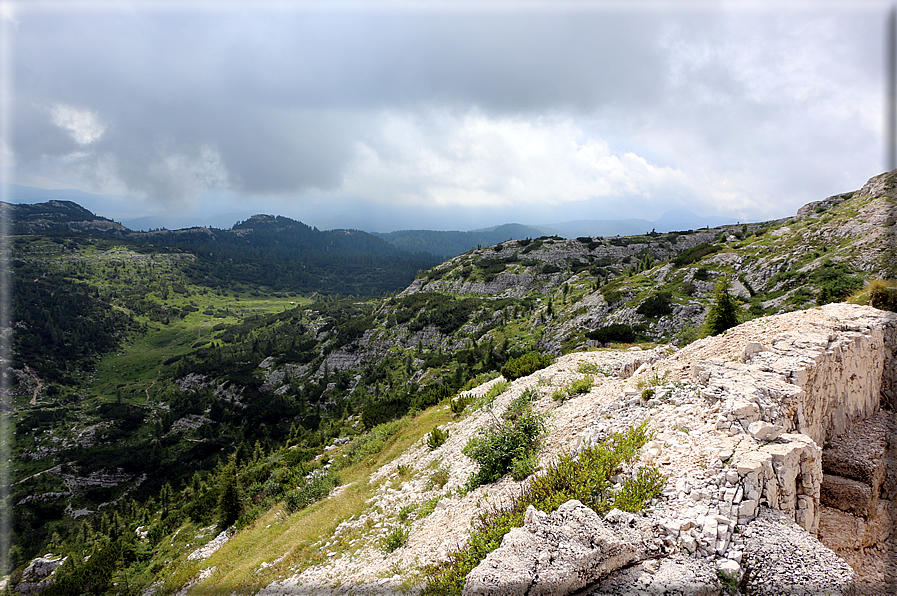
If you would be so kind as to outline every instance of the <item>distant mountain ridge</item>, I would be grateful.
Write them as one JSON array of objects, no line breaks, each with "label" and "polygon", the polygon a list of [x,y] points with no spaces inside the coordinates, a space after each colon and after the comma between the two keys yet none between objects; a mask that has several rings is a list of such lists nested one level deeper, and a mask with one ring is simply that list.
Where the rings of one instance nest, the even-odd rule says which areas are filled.
[{"label": "distant mountain ridge", "polygon": [[[544,224],[528,224],[511,223],[465,231],[455,231],[416,229],[401,229],[388,232],[377,232],[370,229],[370,223],[352,216],[342,215],[322,219],[313,217],[311,223],[321,230],[356,229],[378,236],[400,249],[415,252],[426,252],[446,258],[453,257],[480,246],[488,246],[510,239],[517,240],[555,235],[567,238],[626,236],[644,234],[654,230],[658,232],[682,231],[735,223],[735,218],[718,216],[702,217],[686,209],[672,209],[653,221],[635,218],[618,218],[615,213],[588,211],[597,218]],[[132,231],[178,230],[202,226],[228,230],[237,222],[251,218],[249,213],[232,213],[190,217],[161,215],[130,216],[125,211],[130,207],[127,198],[110,195],[98,195],[72,189],[50,190],[11,184],[12,195],[18,203],[36,203],[54,201],[71,201],[96,213],[103,213]]]}]

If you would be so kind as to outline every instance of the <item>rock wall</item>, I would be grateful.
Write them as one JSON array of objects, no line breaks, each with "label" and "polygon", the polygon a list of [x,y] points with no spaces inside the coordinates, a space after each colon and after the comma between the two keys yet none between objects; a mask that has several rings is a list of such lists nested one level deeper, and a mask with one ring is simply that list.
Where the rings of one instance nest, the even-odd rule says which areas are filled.
[{"label": "rock wall", "polygon": [[[662,498],[644,514],[653,526],[655,539],[663,543],[663,555],[680,557],[679,561],[655,569],[678,569],[697,583],[692,593],[724,593],[719,580],[701,571],[702,565],[732,576],[748,594],[852,594],[857,573],[816,538],[823,518],[826,539],[837,533],[831,515],[822,516],[834,502],[854,517],[839,527],[863,528],[860,550],[891,535],[892,526],[882,521],[880,504],[895,483],[885,470],[885,451],[891,442],[873,422],[894,402],[897,315],[871,308],[839,304],[803,312],[762,319],[738,327],[723,336],[701,341],[636,372],[630,382],[652,385],[655,397],[646,402],[638,397],[639,391],[626,390],[614,402],[604,405],[594,421],[577,440],[578,445],[590,445],[640,419],[649,419],[656,438],[643,448],[642,462],[656,464],[670,477]],[[482,563],[492,571],[476,569],[469,577],[467,595],[516,593],[497,590],[508,553],[519,551],[523,529]],[[667,592],[652,590],[653,574],[644,574],[644,559],[652,555],[643,536],[632,552],[644,553],[640,567],[621,563],[617,569],[602,568],[606,576],[593,585],[595,594],[618,594],[613,587],[637,578],[646,594]],[[548,572],[538,564],[564,567],[570,563],[561,556],[525,567],[530,589]],[[891,579],[881,574],[869,593],[889,593]],[[540,547],[547,552],[561,552],[554,542]],[[897,545],[883,559],[896,562]],[[843,444],[840,455],[826,449]],[[574,590],[558,585],[555,594]],[[860,432],[871,424],[878,432]],[[863,558],[851,561],[862,568]]]}]

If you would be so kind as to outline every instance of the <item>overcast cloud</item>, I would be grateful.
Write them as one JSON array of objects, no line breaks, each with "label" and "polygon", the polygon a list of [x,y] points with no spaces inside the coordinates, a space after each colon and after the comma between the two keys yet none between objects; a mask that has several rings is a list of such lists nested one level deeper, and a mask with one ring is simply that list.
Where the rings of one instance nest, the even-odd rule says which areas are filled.
[{"label": "overcast cloud", "polygon": [[6,10],[12,46],[13,127],[5,152],[12,155],[12,182],[47,188],[70,188],[129,197],[121,213],[241,211],[279,213],[306,220],[344,214],[363,220],[394,216],[395,227],[468,228],[511,222],[536,223],[615,216],[655,219],[668,209],[685,207],[701,215],[730,215],[742,221],[788,216],[806,202],[855,188],[883,170],[883,32],[888,3],[617,3],[583,2],[562,5],[495,3],[461,5],[382,2],[340,4],[336,9],[322,3],[29,3]]}]

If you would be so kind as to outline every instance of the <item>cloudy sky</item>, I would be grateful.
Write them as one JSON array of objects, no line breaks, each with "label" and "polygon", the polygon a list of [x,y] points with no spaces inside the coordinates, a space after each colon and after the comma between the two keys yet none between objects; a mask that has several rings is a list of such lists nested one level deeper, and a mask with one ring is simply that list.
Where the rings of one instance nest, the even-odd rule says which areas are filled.
[{"label": "cloudy sky", "polygon": [[185,2],[44,2],[34,0],[1,5],[8,58],[8,129],[1,148],[12,183],[51,189],[71,188],[123,197],[107,215],[122,219],[144,214],[191,215],[227,212],[276,213],[315,223],[341,217],[371,231],[404,228],[467,229],[509,222],[536,224],[581,219],[637,217],[654,220],[669,209],[686,208],[702,216],[725,215],[743,221],[785,217],[807,202],[859,187],[883,169],[883,37],[889,2],[676,2],[527,1]]}]

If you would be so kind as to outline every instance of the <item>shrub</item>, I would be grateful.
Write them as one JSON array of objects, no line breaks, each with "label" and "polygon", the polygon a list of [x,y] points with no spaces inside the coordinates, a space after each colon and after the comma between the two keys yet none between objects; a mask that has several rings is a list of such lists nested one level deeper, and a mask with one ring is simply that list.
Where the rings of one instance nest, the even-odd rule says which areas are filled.
[{"label": "shrub", "polygon": [[572,382],[562,389],[555,391],[551,397],[557,401],[563,401],[574,395],[588,393],[591,389],[593,385],[593,378],[590,374]]},{"label": "shrub", "polygon": [[[533,477],[520,495],[506,509],[488,509],[474,522],[474,528],[464,549],[450,554],[448,560],[425,568],[424,574],[427,584],[422,592],[423,596],[460,594],[467,574],[500,545],[504,536],[511,528],[522,526],[525,512],[529,505],[550,514],[568,500],[577,499],[600,514],[606,513],[613,506],[608,494],[611,486],[608,479],[623,463],[631,461],[638,455],[639,449],[651,438],[644,423],[625,432],[613,435],[601,444],[584,450],[577,457],[567,454],[563,455],[542,474]],[[637,474],[635,484],[627,493],[648,497],[643,502],[656,495],[663,483],[655,482],[648,488],[637,483],[657,479],[656,472]]]},{"label": "shrub", "polygon": [[530,453],[529,455],[512,460],[510,473],[512,478],[516,481],[520,481],[525,479],[537,471],[539,467],[539,458],[537,453]]},{"label": "shrub", "polygon": [[623,295],[621,291],[614,289],[607,289],[607,288],[602,291],[602,295],[609,306],[617,303],[623,300]]},{"label": "shrub", "polygon": [[615,323],[588,332],[584,335],[589,339],[603,343],[611,343],[615,342],[624,343],[632,343],[637,341],[637,335],[636,328],[624,323]]},{"label": "shrub", "polygon": [[310,473],[306,478],[305,483],[287,493],[285,501],[285,505],[288,511],[295,512],[327,496],[334,488],[340,484],[340,477],[338,473],[331,471],[326,471],[320,468]]},{"label": "shrub", "polygon": [[697,261],[708,255],[712,254],[721,250],[722,247],[705,242],[690,249],[688,249],[678,254],[672,261],[676,267],[681,267]]},{"label": "shrub", "polygon": [[875,280],[870,284],[869,293],[869,304],[874,307],[883,310],[888,310],[893,312],[897,312],[897,287],[887,285],[887,283],[879,280]]},{"label": "shrub", "polygon": [[533,373],[552,364],[555,359],[551,356],[546,354],[544,355],[538,352],[533,351],[524,354],[516,358],[512,358],[501,368],[501,372],[504,377],[510,381],[514,380]]},{"label": "shrub", "polygon": [[492,403],[496,397],[500,395],[506,391],[510,383],[506,381],[499,381],[491,386],[483,397],[484,402],[488,403]]},{"label": "shrub", "polygon": [[403,527],[400,526],[395,528],[381,540],[380,547],[383,552],[388,553],[392,552],[403,546],[407,543],[409,532]]},{"label": "shrub", "polygon": [[669,291],[662,291],[646,299],[640,304],[635,311],[642,315],[651,318],[658,317],[672,313],[672,304]]},{"label": "shrub", "polygon": [[665,476],[655,467],[640,468],[634,477],[627,478],[620,489],[614,497],[614,507],[632,513],[640,511],[648,501],[661,493],[666,480]]},{"label": "shrub", "polygon": [[427,446],[431,451],[436,449],[445,443],[449,435],[448,431],[442,430],[435,426],[427,436]]},{"label": "shrub", "polygon": [[468,488],[472,490],[478,486],[496,481],[509,472],[514,460],[525,458],[538,451],[541,436],[544,431],[544,421],[542,416],[534,413],[528,408],[512,420],[504,420],[481,430],[476,436],[472,437],[464,448],[463,453],[479,464],[479,470],[468,479]]},{"label": "shrub", "polygon": [[450,477],[450,469],[447,464],[443,464],[434,471],[429,478],[426,487],[427,490],[431,490],[434,488],[442,488],[448,481]]},{"label": "shrub", "polygon": [[598,364],[591,362],[580,362],[576,369],[578,373],[587,374],[600,374],[606,376],[611,376],[613,373],[607,366],[599,366]]},{"label": "shrub", "polygon": [[449,403],[451,412],[456,415],[460,414],[472,400],[471,396],[468,394],[460,395],[453,399]]},{"label": "shrub", "polygon": [[510,403],[507,409],[503,414],[503,418],[507,420],[513,420],[526,411],[531,406],[532,402],[536,400],[538,396],[535,390],[531,387],[529,387]]},{"label": "shrub", "polygon": [[817,304],[821,305],[832,302],[836,302],[844,299],[854,291],[862,287],[862,279],[850,275],[851,269],[843,263],[835,263],[827,258],[822,264],[821,268],[815,271],[811,276],[812,281],[820,288],[817,298]]}]

